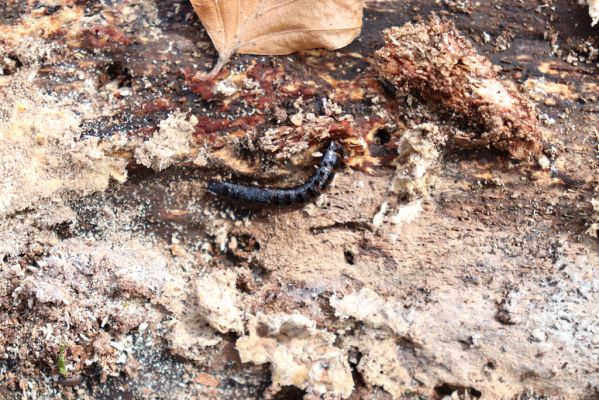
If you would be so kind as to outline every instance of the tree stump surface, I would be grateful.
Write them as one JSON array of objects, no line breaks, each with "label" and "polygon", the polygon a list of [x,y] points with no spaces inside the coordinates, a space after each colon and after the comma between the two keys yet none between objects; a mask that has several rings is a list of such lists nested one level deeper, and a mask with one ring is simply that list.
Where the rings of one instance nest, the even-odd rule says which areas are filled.
[{"label": "tree stump surface", "polygon": [[[444,398],[594,398],[599,395],[599,244],[593,234],[599,216],[591,201],[599,198],[598,27],[591,28],[587,9],[573,0],[476,2],[466,1],[368,1],[362,34],[349,46],[334,52],[315,50],[284,56],[234,56],[214,80],[202,80],[195,74],[208,71],[217,57],[190,4],[182,0],[11,1],[0,10],[0,185],[0,315],[0,393],[1,398],[116,398],[320,398]],[[473,130],[472,126],[430,106],[430,99],[401,95],[377,73],[372,56],[383,44],[383,29],[411,22],[426,24],[431,13],[454,22],[458,29],[535,108],[542,134],[542,160],[516,160],[492,147],[466,148],[455,145],[449,133]],[[270,186],[292,186],[308,179],[330,139],[345,143],[345,160],[332,184],[318,200],[301,206],[254,209],[216,199],[206,192],[207,179],[224,179]],[[425,179],[401,196],[391,189],[403,165],[425,161]],[[398,158],[409,134],[431,145]],[[67,368],[60,375],[58,358]]]}]

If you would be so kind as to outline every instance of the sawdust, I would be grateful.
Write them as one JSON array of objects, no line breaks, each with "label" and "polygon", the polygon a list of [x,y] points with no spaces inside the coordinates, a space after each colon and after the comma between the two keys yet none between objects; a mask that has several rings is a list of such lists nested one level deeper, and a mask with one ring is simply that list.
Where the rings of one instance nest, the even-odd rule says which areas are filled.
[{"label": "sawdust", "polygon": [[320,143],[325,143],[331,139],[330,129],[336,122],[333,118],[322,116],[305,122],[301,121],[292,122],[295,127],[291,126],[287,126],[272,128],[257,136],[256,140],[258,147],[280,159],[288,159],[295,160],[295,163],[302,162],[301,157],[298,161],[298,155],[305,157],[306,150],[310,145],[310,141],[316,141]]},{"label": "sawdust", "polygon": [[[598,299],[592,276],[581,272],[598,263],[596,256],[573,262],[571,255],[584,250],[580,245],[564,244],[559,261],[549,267],[557,271],[565,264],[568,274],[560,278],[560,288],[554,288],[541,280],[513,276],[513,263],[528,265],[537,261],[521,254],[506,262],[501,254],[510,254],[511,233],[472,222],[462,228],[417,199],[410,207],[419,207],[418,216],[398,232],[397,225],[383,221],[374,234],[367,229],[361,234],[356,234],[365,206],[347,208],[332,193],[334,200],[326,214],[317,212],[310,220],[301,219],[294,213],[270,220],[268,227],[254,224],[251,232],[269,232],[256,235],[262,246],[257,258],[272,272],[271,279],[290,279],[301,291],[296,294],[287,286],[291,304],[303,302],[328,290],[339,293],[328,300],[343,324],[336,326],[336,347],[346,350],[365,383],[372,390],[379,385],[396,399],[407,392],[434,397],[445,391],[471,397],[486,395],[508,398],[531,388],[540,393],[552,394],[563,393],[575,397],[580,393],[575,370],[555,368],[590,337],[568,346],[568,350],[556,350],[569,340],[575,340],[571,331],[558,340],[554,335],[562,328],[554,323],[567,313],[584,312],[574,304],[579,303],[592,308]],[[286,242],[284,230],[292,230],[294,237],[310,237],[316,233],[317,241],[325,231],[328,242],[319,244],[324,260],[314,257],[310,239],[300,245],[309,250],[295,253],[289,259],[280,256],[280,243]],[[362,190],[353,186],[360,178],[354,175],[353,181],[341,176],[340,183],[357,202],[371,189],[368,184]],[[551,306],[528,297],[540,290],[553,292]],[[584,291],[566,304],[559,302],[577,285]],[[515,285],[519,281],[528,288],[508,291],[506,302],[501,301],[506,285]],[[306,307],[316,320],[331,321],[329,315],[322,315],[318,308]],[[423,242],[432,228],[445,240]],[[593,354],[589,353],[582,358],[576,357],[581,366],[591,362]],[[367,288],[347,292],[356,280]],[[406,205],[396,205],[389,200],[389,209],[401,210]],[[474,273],[485,277],[467,284]],[[343,258],[343,251],[352,253],[351,262]],[[509,320],[497,317],[499,312],[509,313]],[[367,211],[373,215],[379,210],[372,204]],[[359,274],[364,267],[377,273]],[[352,220],[351,231],[344,223]],[[530,313],[537,315],[531,320],[526,316]],[[499,270],[502,278],[493,279]],[[549,334],[543,327],[552,326]],[[553,376],[551,385],[546,379]]]},{"label": "sawdust", "polygon": [[364,353],[357,367],[367,386],[372,389],[377,386],[381,387],[394,398],[401,398],[402,395],[409,391],[409,383],[413,378],[408,370],[404,365],[400,351],[392,351],[398,347],[398,345],[395,338],[383,338],[374,331],[362,334],[362,337],[352,345]]},{"label": "sawdust", "polygon": [[180,317],[182,319],[174,319],[167,324],[169,331],[165,336],[169,343],[169,347],[172,354],[183,357],[190,360],[197,361],[202,361],[205,359],[202,350],[208,347],[214,346],[220,343],[222,339],[214,334],[206,324],[203,324],[201,319]]},{"label": "sawdust", "polygon": [[402,362],[400,352],[391,350],[398,347],[397,338],[407,337],[409,328],[409,315],[405,311],[403,305],[397,302],[386,301],[371,289],[363,288],[358,292],[352,293],[340,299],[335,296],[330,298],[330,304],[335,310],[335,315],[343,319],[351,318],[364,324],[354,335],[342,335],[341,340],[348,349],[355,348],[363,354],[357,367],[368,386],[381,386],[396,398],[400,397],[407,389],[412,378]]},{"label": "sawdust", "polygon": [[[493,304],[483,299],[474,299],[467,292],[457,297],[444,290],[438,294],[438,303],[406,309],[401,303],[386,301],[368,288],[348,295],[341,299],[332,296],[331,303],[337,315],[344,318],[350,317],[361,324],[341,335],[339,342],[341,348],[357,349],[362,355],[357,367],[368,385],[380,385],[396,399],[406,392],[418,393],[427,396],[435,395],[430,382],[446,382],[450,386],[471,394],[489,393],[501,397],[509,397],[509,387],[526,383],[520,381],[522,374],[530,374],[525,381],[532,385],[553,374],[556,383],[545,387],[546,393],[555,393],[558,388],[573,388],[571,380],[577,379],[575,370],[557,368],[550,358],[568,359],[568,352],[577,350],[571,346],[566,353],[554,353],[556,349],[576,336],[594,336],[596,321],[584,319],[582,330],[574,329],[575,319],[558,320],[565,315],[576,316],[575,305],[582,296],[589,299],[593,305],[597,300],[595,286],[596,274],[585,269],[597,261],[582,257],[573,263],[564,257],[559,259],[556,265],[564,268],[567,278],[556,287],[544,287],[552,301],[545,305],[538,304],[529,296],[537,290],[537,284],[530,281],[512,293],[510,303],[515,323],[530,326],[525,330],[509,331],[520,339],[512,343],[504,334],[496,335],[497,330],[503,331],[500,325],[492,322]],[[477,333],[470,337],[460,337],[460,329],[446,328],[443,332],[437,329],[446,322],[430,320],[430,313],[438,314],[457,305],[461,312],[454,315],[456,327],[464,323],[465,333],[471,329]],[[468,359],[473,356],[491,359],[482,373],[489,378],[473,379],[479,373]],[[522,355],[531,352],[548,353],[534,365],[523,362]],[[582,288],[582,293],[569,300],[565,300],[576,286]],[[590,364],[596,349],[591,349],[581,362]],[[459,345],[467,349],[461,361],[456,357]],[[503,349],[501,355],[489,356],[495,346]],[[447,376],[446,365],[452,365],[453,373]],[[441,336],[455,340],[444,345]],[[509,365],[514,369],[500,372],[503,365]],[[476,309],[476,320],[466,321]],[[399,315],[399,330],[392,324]],[[539,375],[529,373],[534,367]],[[575,397],[576,388],[568,394]],[[474,387],[468,382],[476,382]]]},{"label": "sawdust", "polygon": [[378,228],[384,221],[386,214],[388,210],[388,204],[387,202],[383,202],[380,207],[378,212],[375,215],[372,220],[372,224],[374,228]]},{"label": "sawdust", "polygon": [[217,333],[226,333],[230,332],[243,333],[244,327],[244,316],[242,308],[242,294],[236,288],[237,279],[242,272],[238,270],[217,270],[206,274],[194,281],[180,277],[167,283],[162,296],[157,302],[168,310],[170,314],[169,319],[166,323],[168,330],[166,337],[169,343],[170,350],[173,354],[191,360],[200,361],[204,360],[204,349],[214,346],[220,343],[222,339]]},{"label": "sawdust", "polygon": [[391,217],[391,222],[396,225],[399,226],[413,222],[419,216],[423,209],[422,206],[422,200],[418,199],[408,203],[400,207],[395,215]]},{"label": "sawdust", "polygon": [[[36,15],[27,15],[20,19],[18,26],[14,26],[4,25],[0,26],[0,36],[5,43],[9,43],[12,47],[19,44],[26,46],[27,39],[37,37],[45,39],[62,31],[63,29],[68,32],[69,28],[73,28],[74,23],[84,14],[81,8],[66,7],[59,10],[53,15],[44,15],[43,13]],[[22,54],[30,53],[26,51]]]},{"label": "sawdust", "polygon": [[[39,73],[40,63],[53,61],[62,50],[58,46],[27,37],[27,26],[44,27],[42,36],[52,36],[69,27],[83,9],[63,7],[53,17],[32,19],[2,35],[2,55],[0,90],[4,100],[0,107],[0,187],[3,195],[0,201],[0,258],[8,262],[0,264],[2,307],[11,317],[3,320],[0,329],[0,346],[3,358],[9,358],[21,366],[21,372],[32,371],[39,361],[52,370],[60,347],[65,346],[69,375],[74,376],[96,364],[103,376],[118,376],[129,358],[128,333],[159,324],[165,313],[150,304],[161,299],[163,284],[175,278],[169,273],[170,258],[152,241],[128,230],[140,213],[140,209],[110,208],[107,202],[98,206],[90,196],[107,190],[112,182],[125,183],[127,176],[128,151],[136,149],[137,141],[124,139],[119,133],[105,139],[83,135],[82,126],[95,116],[93,105],[104,93],[95,89],[91,80],[85,81],[78,95],[87,96],[86,101],[79,101],[76,95],[59,97],[47,94],[33,83]],[[162,124],[160,133],[167,139],[153,147],[147,145],[138,153],[160,166],[179,160],[180,147],[190,145],[176,135],[179,130],[186,141],[193,131],[193,118],[187,121],[178,112]],[[57,226],[68,227],[67,231],[77,232],[81,208],[86,207],[97,216],[98,233],[105,240],[96,240],[93,234],[65,240],[57,232]],[[22,378],[11,373],[2,377],[9,387]],[[75,40],[83,32],[80,25],[70,33],[69,39]],[[18,313],[27,309],[31,319],[19,320]],[[158,146],[171,141],[179,147]],[[136,16],[135,7],[123,15]],[[27,260],[16,257],[27,253]]]}]

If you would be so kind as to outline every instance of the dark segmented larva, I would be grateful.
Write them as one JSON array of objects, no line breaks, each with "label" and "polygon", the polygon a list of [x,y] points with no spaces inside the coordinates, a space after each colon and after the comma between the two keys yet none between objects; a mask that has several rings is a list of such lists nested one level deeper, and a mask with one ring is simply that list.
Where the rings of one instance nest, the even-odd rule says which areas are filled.
[{"label": "dark segmented larva", "polygon": [[226,199],[244,202],[257,205],[289,205],[303,203],[318,196],[329,184],[334,176],[334,170],[339,163],[342,146],[335,142],[331,142],[323,156],[316,173],[303,184],[295,187],[285,188],[267,188],[248,185],[237,184],[224,181],[209,181],[207,188],[209,192],[215,195]]}]

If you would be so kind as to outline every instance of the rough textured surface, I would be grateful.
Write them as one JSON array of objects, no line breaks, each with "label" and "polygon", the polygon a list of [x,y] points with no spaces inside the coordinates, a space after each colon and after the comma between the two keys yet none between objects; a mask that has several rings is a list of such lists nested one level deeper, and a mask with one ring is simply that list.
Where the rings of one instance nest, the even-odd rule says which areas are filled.
[{"label": "rough textured surface", "polygon": [[404,131],[397,144],[398,154],[396,172],[395,176],[391,184],[391,190],[403,197],[408,199],[428,196],[429,188],[433,183],[431,178],[431,174],[426,174],[437,160],[439,153],[435,142],[443,142],[443,139],[439,140],[439,128],[433,124],[425,123]]},{"label": "rough textured surface", "polygon": [[244,329],[243,325],[241,305],[241,296],[236,287],[237,275],[234,271],[226,270],[228,271],[217,272],[201,278],[196,281],[196,289],[200,311],[206,318],[211,327],[219,332],[224,333],[230,332],[242,333]]},{"label": "rough textured surface", "polygon": [[[550,2],[370,1],[359,39],[337,52],[311,51],[284,57],[235,56],[213,81],[193,79],[212,65],[216,56],[188,1],[137,0],[102,2],[53,1],[11,2],[0,10],[0,188],[0,315],[0,382],[1,398],[261,398],[336,397],[363,398],[596,398],[598,391],[598,244],[597,240],[598,158],[597,36],[585,7],[572,0]],[[401,92],[380,76],[373,53],[385,45],[382,31],[392,28],[443,33],[463,47],[460,54],[467,65],[482,65],[484,73],[458,76],[491,79],[524,104],[534,103],[544,145],[536,160],[517,161],[521,143],[506,140],[494,148],[483,145],[480,112],[450,116],[462,103],[441,102],[427,91]],[[311,175],[325,144],[333,139],[345,144],[344,164],[324,196],[304,207],[255,210],[220,203],[205,192],[205,181],[217,177],[274,186],[293,185]],[[417,36],[404,45],[443,46]],[[431,11],[455,24],[430,22]],[[65,362],[66,378],[58,373],[59,356]],[[455,138],[469,139],[476,146],[466,146]]]},{"label": "rough textured surface", "polygon": [[323,330],[318,330],[314,321],[300,314],[293,314],[279,314],[267,315],[259,314],[249,322],[249,335],[239,338],[236,346],[242,362],[252,362],[256,364],[270,363],[272,371],[272,385],[270,390],[276,393],[283,386],[293,386],[306,390],[308,394],[319,396],[324,395],[340,396],[347,399],[351,394],[353,389],[353,380],[346,353],[333,345],[336,336]]},{"label": "rough textured surface", "polygon": [[467,39],[457,31],[453,23],[433,17],[428,21],[418,24],[409,23],[399,28],[395,27],[385,31],[385,46],[375,54],[381,76],[394,85],[399,92],[406,95],[412,94],[445,111],[451,116],[460,118],[468,125],[480,130],[480,135],[474,138],[457,131],[453,140],[461,146],[482,147],[492,145],[521,160],[538,154],[541,149],[541,135],[537,123],[537,117],[532,105],[517,92],[511,82],[503,82],[499,79],[494,65],[477,51]]},{"label": "rough textured surface", "polygon": [[176,112],[171,115],[166,119],[160,122],[159,130],[141,145],[135,148],[134,154],[136,162],[149,168],[159,171],[165,169],[178,162],[188,161],[195,126],[198,121],[193,115],[188,122],[184,113]]}]

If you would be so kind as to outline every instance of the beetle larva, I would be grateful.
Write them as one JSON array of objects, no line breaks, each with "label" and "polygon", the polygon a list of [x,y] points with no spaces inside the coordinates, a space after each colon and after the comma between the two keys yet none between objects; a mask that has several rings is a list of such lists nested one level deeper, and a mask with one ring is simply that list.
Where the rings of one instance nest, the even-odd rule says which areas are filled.
[{"label": "beetle larva", "polygon": [[314,175],[307,180],[304,184],[298,186],[287,188],[267,188],[255,186],[239,184],[223,181],[209,181],[207,188],[209,192],[215,195],[226,199],[244,202],[257,205],[287,205],[303,203],[318,196],[329,184],[334,176],[334,169],[339,163],[342,146],[335,142],[331,142],[322,158],[319,167]]}]

